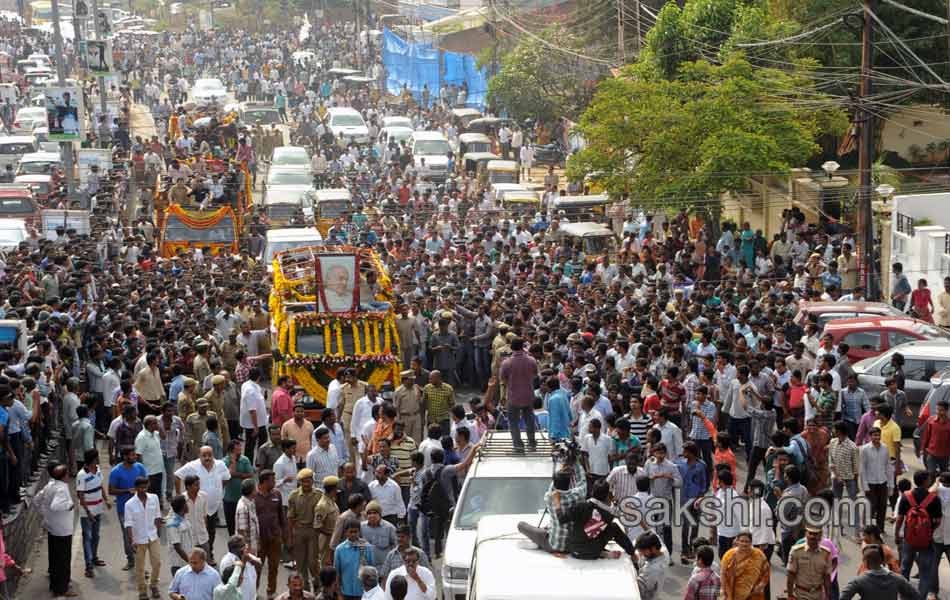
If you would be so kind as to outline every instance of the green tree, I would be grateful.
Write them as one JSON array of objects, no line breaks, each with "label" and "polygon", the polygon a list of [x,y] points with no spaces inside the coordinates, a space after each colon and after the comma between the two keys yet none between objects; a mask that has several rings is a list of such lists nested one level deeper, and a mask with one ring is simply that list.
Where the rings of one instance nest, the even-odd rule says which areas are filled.
[{"label": "green tree", "polygon": [[589,145],[570,159],[567,176],[577,178],[589,174],[615,196],[627,192],[637,205],[678,205],[684,201],[704,203],[716,212],[721,193],[746,189],[748,173],[784,171],[802,164],[819,150],[816,139],[825,130],[843,131],[848,123],[844,114],[833,110],[816,110],[788,95],[776,96],[775,89],[800,90],[801,97],[814,98],[814,85],[805,67],[793,72],[756,68],[737,52],[720,65],[699,61],[681,64],[675,80],[636,78],[637,68],[626,69],[623,76],[603,82],[579,125]]},{"label": "green tree", "polygon": [[515,47],[501,57],[499,71],[489,82],[488,99],[491,104],[506,109],[511,117],[520,120],[531,118],[550,121],[563,116],[577,119],[592,98],[596,82],[603,74],[605,67],[584,58],[584,50],[574,36],[554,25],[538,34],[547,44],[526,35]]}]

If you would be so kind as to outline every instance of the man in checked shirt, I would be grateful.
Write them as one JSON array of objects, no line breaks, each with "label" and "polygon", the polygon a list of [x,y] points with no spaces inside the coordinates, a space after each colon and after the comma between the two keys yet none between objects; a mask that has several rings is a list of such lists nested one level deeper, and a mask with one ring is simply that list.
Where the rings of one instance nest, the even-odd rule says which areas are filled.
[{"label": "man in checked shirt", "polygon": [[[586,474],[575,457],[573,461],[573,467],[568,463],[555,473],[552,483],[544,498],[546,510],[551,516],[549,529],[542,528],[520,521],[517,529],[545,552],[560,553],[566,552],[568,539],[570,534],[571,520],[569,515],[571,508],[586,499],[587,489]],[[575,485],[571,487],[572,479]]]}]

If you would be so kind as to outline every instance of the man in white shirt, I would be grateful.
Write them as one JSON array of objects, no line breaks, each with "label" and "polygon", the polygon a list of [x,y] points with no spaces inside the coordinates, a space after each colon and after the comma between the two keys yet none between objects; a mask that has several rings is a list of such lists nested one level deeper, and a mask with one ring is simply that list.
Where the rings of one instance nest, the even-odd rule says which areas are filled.
[{"label": "man in white shirt", "polygon": [[418,449],[424,458],[424,466],[428,467],[432,464],[431,457],[431,451],[437,448],[442,450],[441,439],[441,428],[439,424],[429,425],[427,432],[427,438],[421,442]]},{"label": "man in white shirt", "polygon": [[613,443],[611,438],[602,434],[602,423],[597,419],[592,419],[588,425],[589,432],[581,440],[581,449],[587,459],[586,471],[593,478],[604,478],[610,473],[609,458],[613,448]]},{"label": "man in white shirt", "polygon": [[281,442],[282,455],[274,461],[273,469],[275,476],[275,484],[282,497],[282,504],[286,510],[290,493],[296,488],[296,479],[299,471],[297,467],[295,455],[297,442],[292,439],[283,439]]},{"label": "man in white shirt", "polygon": [[[161,545],[159,540],[158,529],[163,525],[158,495],[149,493],[149,477],[138,477],[135,481],[135,495],[126,502],[124,516],[124,525],[136,553],[135,571],[136,581],[139,592],[139,600],[148,600],[148,593],[150,590],[153,598],[160,598],[158,586],[161,569]],[[145,580],[145,552],[149,554],[151,572],[148,589]]]},{"label": "man in white shirt", "polygon": [[259,382],[262,377],[262,371],[257,367],[252,367],[249,372],[247,380],[242,384],[240,404],[240,425],[244,430],[246,442],[245,447],[245,455],[253,462],[258,438],[262,444],[266,433],[263,429],[268,419],[264,396]]},{"label": "man in white shirt", "polygon": [[382,517],[397,527],[398,521],[406,516],[406,509],[399,485],[391,478],[388,467],[383,463],[376,467],[375,473],[376,477],[368,486],[373,500],[379,502],[382,510]]},{"label": "man in white shirt", "polygon": [[372,566],[367,565],[360,568],[358,573],[364,590],[361,600],[386,600],[387,596],[379,585],[379,575],[377,569]]},{"label": "man in white shirt", "polygon": [[165,467],[164,462],[164,454],[161,447],[158,418],[151,414],[143,419],[143,428],[135,438],[135,451],[138,456],[138,462],[142,463],[146,470],[149,480],[148,492],[161,497],[163,480]]},{"label": "man in white shirt", "polygon": [[50,582],[51,589],[55,597],[78,597],[78,593],[69,589],[72,543],[74,528],[74,505],[68,484],[64,480],[67,474],[67,466],[58,464],[52,469],[50,482],[34,497],[34,505],[41,512],[47,532]]},{"label": "man in white shirt", "polygon": [[[233,535],[228,540],[228,553],[220,560],[219,567],[222,574],[229,566],[241,561],[245,567],[243,580],[240,587],[242,600],[258,600],[257,592],[258,580],[257,570],[261,568],[262,563],[260,559],[249,552],[244,538],[240,535]],[[251,564],[255,568],[248,568]]]},{"label": "man in white shirt", "polygon": [[88,449],[83,457],[84,467],[77,475],[75,481],[75,487],[82,511],[80,515],[80,522],[84,538],[88,537],[89,544],[83,544],[85,567],[85,573],[87,577],[93,577],[93,566],[105,566],[106,563],[99,558],[98,549],[100,538],[99,533],[103,514],[107,508],[111,508],[109,501],[104,497],[102,489],[102,475],[99,469],[99,454],[97,448]]},{"label": "man in white shirt", "polygon": [[336,409],[339,403],[340,398],[344,381],[344,375],[345,369],[338,369],[335,377],[329,384],[327,388],[327,408]]},{"label": "man in white shirt", "polygon": [[392,591],[392,582],[395,577],[403,577],[407,584],[407,592],[404,600],[436,600],[436,585],[432,571],[419,565],[419,552],[412,546],[403,554],[404,565],[392,570],[387,578],[386,587],[388,600],[393,600]]},{"label": "man in white shirt", "polygon": [[[231,478],[230,471],[223,461],[214,459],[212,447],[202,446],[199,450],[199,458],[185,464],[175,472],[175,486],[176,494],[180,494],[182,485],[189,476],[196,476],[199,480],[199,488],[206,496],[205,500],[206,514],[204,515],[209,547],[213,549],[218,520],[218,512],[223,499],[223,483]],[[189,498],[196,498],[189,487]],[[209,553],[209,561],[213,562],[213,555]]]}]

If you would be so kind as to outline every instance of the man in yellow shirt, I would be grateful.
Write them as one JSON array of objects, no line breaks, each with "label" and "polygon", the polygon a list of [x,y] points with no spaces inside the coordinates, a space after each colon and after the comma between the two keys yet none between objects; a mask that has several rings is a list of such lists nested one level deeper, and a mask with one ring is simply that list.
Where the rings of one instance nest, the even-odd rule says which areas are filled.
[{"label": "man in yellow shirt", "polygon": [[878,421],[877,419],[873,425],[881,430],[881,442],[887,447],[892,459],[899,459],[900,453],[902,435],[900,426],[893,419],[893,408],[888,405],[882,405],[877,410]]}]

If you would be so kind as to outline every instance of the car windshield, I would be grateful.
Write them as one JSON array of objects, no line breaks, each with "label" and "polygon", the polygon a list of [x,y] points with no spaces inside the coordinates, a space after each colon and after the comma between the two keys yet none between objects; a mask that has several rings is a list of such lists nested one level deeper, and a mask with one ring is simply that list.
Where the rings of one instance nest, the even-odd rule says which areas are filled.
[{"label": "car windshield", "polygon": [[285,152],[275,153],[272,165],[309,165],[309,159],[304,151],[300,151],[296,152]]},{"label": "car windshield", "polygon": [[590,237],[585,237],[584,242],[585,252],[589,254],[603,254],[611,251],[613,239],[609,236],[592,236]]},{"label": "car windshield", "polygon": [[444,156],[451,150],[447,141],[443,140],[417,140],[413,146],[412,151],[414,155],[439,155]]},{"label": "car windshield", "polygon": [[33,146],[28,143],[0,143],[0,155],[14,155],[18,154],[21,155],[34,151]]},{"label": "car windshield", "polygon": [[946,333],[945,331],[934,326],[922,323],[916,323],[913,328],[915,332],[924,336],[928,339],[950,339],[950,334]]},{"label": "car windshield", "polygon": [[234,225],[231,217],[224,217],[215,225],[209,228],[203,229],[190,228],[183,223],[177,215],[169,215],[165,231],[165,239],[174,242],[226,243],[234,242]]},{"label": "car windshield", "polygon": [[17,171],[21,174],[49,174],[52,170],[52,164],[43,162],[26,162],[28,163],[21,162]]},{"label": "car windshield", "polygon": [[218,92],[223,91],[223,85],[218,81],[198,81],[195,86],[195,91],[200,92]]},{"label": "car windshield", "polygon": [[0,229],[0,243],[18,244],[25,239],[24,229]]},{"label": "car windshield", "polygon": [[359,115],[349,114],[339,114],[333,116],[331,119],[331,125],[335,127],[361,127],[366,125],[363,120]]},{"label": "car windshield", "polygon": [[32,213],[34,209],[32,202],[26,198],[2,198],[0,201],[0,214],[11,214]]},{"label": "car windshield", "polygon": [[261,109],[255,110],[247,110],[244,114],[244,122],[252,124],[280,124],[281,121],[279,112],[275,110]]},{"label": "car windshield", "polygon": [[[295,346],[298,354],[322,355],[326,352],[325,341],[322,329],[312,328],[298,329]],[[355,353],[355,344],[352,331],[349,327],[345,327],[338,335],[338,339],[343,342],[342,354],[346,356],[353,356]],[[337,350],[337,344],[336,340],[331,340],[331,351]]]},{"label": "car windshield", "polygon": [[407,117],[389,117],[385,119],[386,126],[391,127],[405,127],[412,128],[412,121]]},{"label": "car windshield", "polygon": [[[269,264],[277,253],[301,247],[320,244],[318,241],[310,239],[311,240],[281,241],[268,243],[264,258],[265,263]],[[298,349],[299,347],[299,337],[298,335]]]},{"label": "car windshield", "polygon": [[319,203],[319,214],[320,218],[336,218],[340,217],[350,210],[350,202],[345,200],[327,200]]},{"label": "car windshield", "polygon": [[309,172],[303,171],[273,171],[269,174],[268,181],[268,185],[311,185],[313,178]]},{"label": "car windshield", "polygon": [[481,517],[494,515],[539,514],[544,510],[544,496],[550,484],[550,478],[533,477],[513,479],[503,478],[473,478],[469,480],[455,526],[461,529],[475,529]]}]

